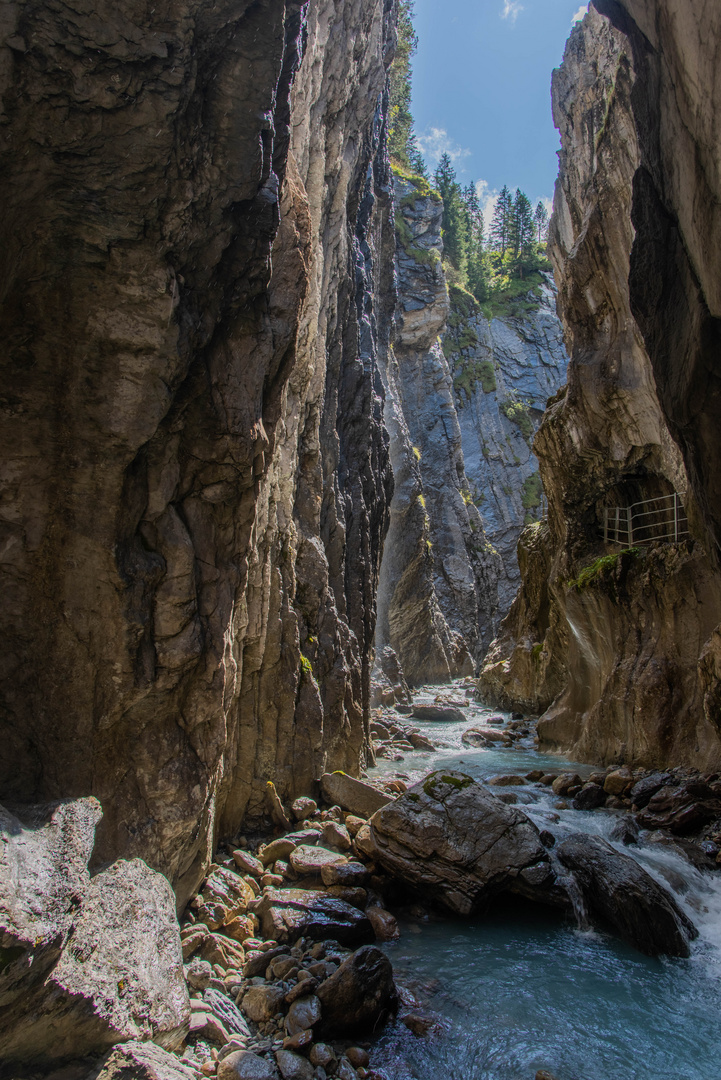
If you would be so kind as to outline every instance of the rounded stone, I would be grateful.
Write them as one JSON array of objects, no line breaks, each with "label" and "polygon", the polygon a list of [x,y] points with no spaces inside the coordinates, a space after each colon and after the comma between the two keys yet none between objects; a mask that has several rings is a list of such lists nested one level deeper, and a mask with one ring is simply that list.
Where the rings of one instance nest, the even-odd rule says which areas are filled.
[{"label": "rounded stone", "polygon": [[233,1052],[218,1063],[217,1080],[275,1080],[275,1071],[271,1062],[249,1051],[242,1050]]},{"label": "rounded stone", "polygon": [[317,997],[311,995],[295,1000],[290,1007],[285,1022],[288,1034],[293,1035],[299,1032],[309,1030],[321,1020],[321,1003]]}]

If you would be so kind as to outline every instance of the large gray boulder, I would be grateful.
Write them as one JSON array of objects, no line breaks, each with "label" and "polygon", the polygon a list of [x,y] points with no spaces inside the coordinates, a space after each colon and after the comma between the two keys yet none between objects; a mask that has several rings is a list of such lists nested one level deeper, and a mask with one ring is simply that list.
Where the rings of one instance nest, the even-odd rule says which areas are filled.
[{"label": "large gray boulder", "polygon": [[353,814],[365,818],[370,817],[376,810],[390,802],[392,797],[385,794],[369,784],[356,779],[341,771],[326,773],[321,777],[321,789],[324,800],[331,805],[336,805]]},{"label": "large gray boulder", "polygon": [[370,836],[364,840],[364,851],[375,859],[391,874],[457,914],[468,915],[481,908],[498,892],[510,891],[549,903],[564,905],[568,902],[564,892],[557,888],[548,853],[541,842],[538,829],[521,811],[503,802],[469,777],[460,772],[434,772],[402,796],[374,814],[370,822]]},{"label": "large gray boulder", "polygon": [[101,807],[93,798],[54,806],[31,808],[19,818],[3,810],[0,816],[0,942],[0,1061],[48,1063],[105,1051],[114,1044],[131,1040],[152,1040],[169,1050],[180,1046],[188,1029],[189,1006],[173,892],[167,880],[138,859],[117,862],[91,879],[87,869]]},{"label": "large gray boulder", "polygon": [[565,840],[554,849],[561,864],[572,872],[581,889],[590,915],[610,925],[624,940],[647,955],[665,954],[684,957],[689,956],[689,942],[699,936],[695,926],[679,907],[671,895],[648,874],[634,859],[618,852],[602,839],[580,833]]}]

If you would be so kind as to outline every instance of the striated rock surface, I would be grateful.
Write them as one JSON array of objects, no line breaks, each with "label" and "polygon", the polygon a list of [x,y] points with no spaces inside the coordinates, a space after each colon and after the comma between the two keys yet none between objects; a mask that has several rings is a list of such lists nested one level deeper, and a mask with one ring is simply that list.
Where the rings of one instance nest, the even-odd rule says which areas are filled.
[{"label": "striated rock surface", "polygon": [[564,904],[567,900],[562,892],[555,890],[555,877],[537,829],[522,812],[506,804],[463,773],[434,772],[395,801],[374,814],[370,824],[370,835],[364,850],[388,872],[457,914],[468,915],[481,909],[499,892],[511,891],[550,903]]},{"label": "striated rock surface", "polygon": [[0,1022],[0,1059],[4,1064],[29,1061],[44,1064],[104,1051],[114,1043],[130,1039],[151,1040],[170,1050],[179,1047],[188,1031],[189,1007],[173,893],[166,879],[139,860],[119,861],[91,878],[87,870],[100,806],[91,798],[54,807],[31,807],[19,818],[1,810],[0,881],[0,996],[3,1006]]},{"label": "striated rock surface", "polygon": [[389,432],[395,487],[379,585],[376,646],[379,653],[388,644],[394,649],[408,683],[442,682],[459,675],[473,673],[495,630],[496,588],[499,561],[487,545],[480,516],[470,497],[451,376],[439,339],[449,312],[448,294],[441,259],[442,202],[425,182],[395,177],[396,257],[399,303],[395,342],[383,371],[385,394],[384,416]]},{"label": "striated rock surface", "polygon": [[[567,389],[553,401],[534,443],[549,504],[548,522],[529,527],[518,546],[523,586],[487,658],[479,685],[483,697],[498,704],[545,712],[537,728],[542,745],[569,750],[577,759],[655,765],[686,763],[716,769],[721,762],[718,718],[713,715],[716,673],[712,634],[721,617],[721,580],[709,556],[709,539],[699,511],[700,488],[690,481],[664,415],[633,292],[638,236],[635,224],[646,133],[635,113],[643,72],[629,38],[592,7],[584,22],[571,33],[562,68],[554,76],[552,102],[563,145],[549,245],[559,287],[559,304],[571,357]],[[680,491],[690,526],[689,540],[654,544],[636,553],[618,553],[623,545],[603,544],[603,510],[668,496]]]},{"label": "striated rock surface", "polygon": [[518,312],[487,318],[469,294],[457,288],[450,287],[451,311],[448,328],[443,337],[443,348],[451,371],[470,497],[481,513],[487,541],[499,553],[503,567],[498,579],[498,619],[507,614],[520,583],[516,546],[523,526],[542,517],[542,489],[537,460],[530,447],[548,401],[565,382],[568,362],[561,323],[556,313],[556,291],[549,274],[541,285],[519,304]]},{"label": "striated rock surface", "polygon": [[390,180],[383,157],[386,70],[394,47],[392,3],[268,0],[207,5],[192,0],[153,7],[131,0],[121,6],[101,3],[15,5],[3,26],[2,231],[0,324],[4,341],[0,437],[4,616],[2,629],[0,794],[8,800],[49,799],[92,793],[104,805],[96,852],[99,863],[138,855],[171,878],[181,906],[200,882],[216,836],[235,831],[244,816],[263,816],[265,781],[274,780],[283,799],[304,792],[326,767],[357,771],[365,758],[377,577],[392,485],[378,368],[387,346],[394,293],[390,259]]}]

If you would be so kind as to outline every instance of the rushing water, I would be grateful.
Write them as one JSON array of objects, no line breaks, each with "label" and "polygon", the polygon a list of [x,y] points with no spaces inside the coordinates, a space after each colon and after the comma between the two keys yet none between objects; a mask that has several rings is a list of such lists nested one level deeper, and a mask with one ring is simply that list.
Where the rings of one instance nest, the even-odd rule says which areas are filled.
[{"label": "rushing water", "polygon": [[[647,958],[608,934],[580,930],[551,911],[505,897],[485,917],[468,921],[421,917],[401,922],[401,940],[385,946],[401,984],[409,987],[423,1011],[439,1015],[440,1031],[420,1039],[398,1023],[379,1038],[372,1060],[392,1080],[531,1080],[538,1069],[547,1069],[561,1080],[719,1080],[721,1073],[721,876],[699,872],[675,851],[651,841],[636,847],[618,849],[632,856],[677,896],[701,932],[688,960]],[[478,749],[462,746],[462,731],[491,714],[491,710],[471,704],[464,724],[417,724],[433,741],[446,743],[435,752],[406,754],[403,763],[380,761],[376,774],[401,773],[411,782],[440,767],[456,769],[482,780],[499,773],[522,773],[541,767],[555,771],[573,764],[564,759],[538,753],[530,744],[518,749]],[[523,809],[542,827],[550,827],[557,836],[577,830],[608,836],[617,816],[612,810],[583,813],[555,808],[556,798],[549,791],[520,787],[515,789]],[[439,688],[416,694],[416,700],[431,700]],[[450,687],[453,698],[463,695],[457,687]],[[573,765],[582,774],[590,768]]]}]

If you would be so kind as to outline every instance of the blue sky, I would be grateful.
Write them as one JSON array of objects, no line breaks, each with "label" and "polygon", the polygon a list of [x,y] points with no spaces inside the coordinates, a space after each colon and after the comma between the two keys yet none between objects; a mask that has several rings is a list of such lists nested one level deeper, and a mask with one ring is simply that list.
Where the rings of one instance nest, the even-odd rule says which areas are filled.
[{"label": "blue sky", "polygon": [[556,175],[559,139],[551,118],[550,87],[552,69],[560,64],[566,41],[575,20],[585,15],[587,4],[574,0],[415,0],[415,24],[420,44],[413,62],[413,111],[419,143],[431,172],[444,149],[450,153],[462,184],[475,180],[489,214],[494,194],[506,183],[513,189],[520,186],[534,203],[540,198],[551,199]]}]

